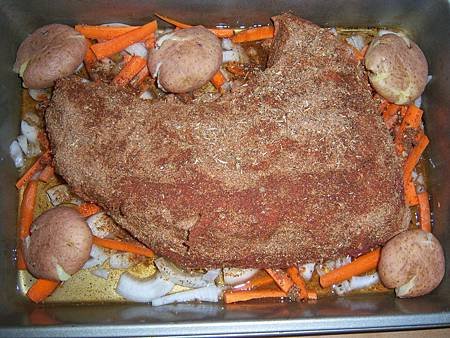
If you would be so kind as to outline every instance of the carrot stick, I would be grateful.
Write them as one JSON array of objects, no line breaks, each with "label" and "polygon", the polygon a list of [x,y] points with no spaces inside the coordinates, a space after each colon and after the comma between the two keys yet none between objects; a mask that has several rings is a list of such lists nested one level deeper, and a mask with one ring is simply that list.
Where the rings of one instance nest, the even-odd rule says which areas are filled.
[{"label": "carrot stick", "polygon": [[[155,13],[155,17],[156,16],[162,20],[175,26],[178,28],[182,28],[183,29],[192,27],[192,25],[186,24],[162,15]],[[234,29],[213,29],[209,28],[208,30],[215,34],[217,37],[222,38],[228,38],[233,36],[234,34]]]},{"label": "carrot stick", "polygon": [[155,49],[155,44],[156,40],[155,38],[155,34],[152,34],[151,37],[150,37],[144,41],[145,47],[149,50],[153,49],[154,47]]},{"label": "carrot stick", "polygon": [[49,152],[50,148],[50,143],[46,134],[44,131],[39,131],[38,136],[37,136],[41,149],[44,153]]},{"label": "carrot stick", "polygon": [[80,25],[75,25],[74,29],[86,37],[86,38],[93,39],[109,40],[116,37],[139,28],[135,26],[122,27],[102,26]]},{"label": "carrot stick", "polygon": [[123,34],[116,37],[110,40],[92,45],[91,49],[94,53],[98,59],[110,56],[116,53],[121,51],[131,45],[137,42],[144,40],[157,30],[157,25],[156,20]]},{"label": "carrot stick", "polygon": [[243,284],[233,287],[233,290],[249,290],[262,286],[268,285],[274,283],[274,281],[272,277],[268,275],[265,275],[265,276],[253,278]]},{"label": "carrot stick", "polygon": [[39,182],[35,180],[31,180],[26,187],[23,195],[22,202],[20,207],[19,230],[19,235],[20,239],[24,239],[29,235],[32,222],[33,222],[34,210],[36,202],[38,183]]},{"label": "carrot stick", "polygon": [[411,179],[412,173],[420,158],[423,152],[427,146],[429,142],[429,141],[428,137],[424,134],[422,133],[419,139],[418,143],[411,151],[405,163],[403,173],[404,171],[404,180],[408,183]]},{"label": "carrot stick", "polygon": [[302,277],[299,272],[298,267],[294,266],[290,267],[289,267],[287,271],[289,276],[297,287],[298,286],[300,299],[303,300],[308,298],[308,293],[305,281]]},{"label": "carrot stick", "polygon": [[419,129],[420,125],[422,119],[423,111],[412,104],[408,106],[404,117],[401,124],[396,133],[394,142],[395,142],[396,149],[399,154],[404,150],[403,142],[403,137],[407,128]]},{"label": "carrot stick", "polygon": [[414,184],[411,180],[408,181],[404,180],[404,186],[405,200],[407,205],[410,206],[414,206],[418,204],[419,202],[418,198]]},{"label": "carrot stick", "polygon": [[282,270],[276,269],[265,269],[265,270],[273,279],[280,289],[286,293],[290,290],[294,283],[293,282],[289,276]]},{"label": "carrot stick", "polygon": [[383,119],[388,129],[392,129],[397,119],[397,113],[400,109],[400,106],[399,106],[395,104],[388,104],[386,108],[383,112]]},{"label": "carrot stick", "polygon": [[49,280],[45,279],[39,279],[31,286],[32,287],[28,290],[27,295],[33,302],[38,303],[43,301],[53,293],[57,287],[58,287],[59,283],[58,281]]},{"label": "carrot stick", "polygon": [[80,205],[79,204],[78,209],[79,213],[84,217],[89,217],[101,211],[101,208],[97,205],[93,203],[84,203]]},{"label": "carrot stick", "polygon": [[254,41],[273,38],[274,33],[274,29],[273,26],[262,26],[264,27],[260,27],[247,29],[238,33],[230,39],[235,43],[238,43]]},{"label": "carrot stick", "polygon": [[211,80],[211,81],[216,88],[216,89],[220,90],[222,87],[222,86],[226,81],[226,80],[221,71],[219,70],[213,77]]},{"label": "carrot stick", "polygon": [[43,169],[39,176],[39,180],[43,182],[48,183],[50,179],[54,176],[54,167],[50,164]]},{"label": "carrot stick", "polygon": [[244,67],[240,64],[233,62],[231,63],[229,63],[225,66],[227,71],[228,71],[234,75],[242,77],[244,77],[246,74]]},{"label": "carrot stick", "polygon": [[427,192],[422,192],[417,194],[418,199],[419,209],[420,225],[421,229],[427,232],[431,232],[431,217],[430,210],[429,197]]},{"label": "carrot stick", "polygon": [[89,73],[92,69],[97,60],[97,58],[91,48],[92,45],[89,41],[88,44],[89,48],[87,50],[83,59],[84,64],[86,69],[88,72]]},{"label": "carrot stick", "polygon": [[364,59],[366,52],[368,48],[368,45],[365,45],[361,51],[354,47],[353,46],[355,58],[359,61],[362,61]]},{"label": "carrot stick", "polygon": [[22,241],[21,241],[19,242],[18,242],[16,250],[16,266],[18,270],[26,270],[27,268],[23,250]]},{"label": "carrot stick", "polygon": [[359,257],[352,262],[348,264],[336,269],[329,272],[320,277],[320,285],[324,288],[328,287],[334,284],[337,284],[354,276],[356,276],[369,271],[376,268],[380,257],[380,248],[376,249]]},{"label": "carrot stick", "polygon": [[136,55],[131,58],[131,61],[127,62],[120,72],[116,76],[113,80],[112,83],[119,86],[125,86],[146,66],[147,62],[145,59]]},{"label": "carrot stick", "polygon": [[140,87],[138,86],[143,83],[145,79],[149,76],[149,71],[147,66],[144,66],[139,72],[133,79],[131,82],[132,85],[136,87]]},{"label": "carrot stick", "polygon": [[32,178],[34,174],[43,169],[46,164],[50,161],[51,157],[49,152],[47,151],[39,158],[36,161],[24,174],[16,183],[16,188],[20,189],[23,186]]},{"label": "carrot stick", "polygon": [[93,243],[99,246],[110,249],[120,251],[128,252],[149,257],[154,257],[153,251],[147,248],[135,245],[130,243],[124,242],[118,240],[106,239],[93,236]]},{"label": "carrot stick", "polygon": [[224,302],[228,304],[231,303],[250,300],[253,299],[272,298],[276,298],[287,297],[286,293],[280,290],[275,290],[269,289],[267,290],[235,291],[226,291],[223,296]]}]

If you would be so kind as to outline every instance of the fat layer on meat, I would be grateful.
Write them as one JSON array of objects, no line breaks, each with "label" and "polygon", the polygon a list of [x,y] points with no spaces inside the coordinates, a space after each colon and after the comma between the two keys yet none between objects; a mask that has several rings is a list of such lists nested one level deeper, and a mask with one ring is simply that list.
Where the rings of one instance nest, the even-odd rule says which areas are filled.
[{"label": "fat layer on meat", "polygon": [[45,114],[57,171],[81,197],[99,204],[123,227],[157,253],[187,267],[286,267],[297,262],[302,263],[358,254],[383,243],[407,227],[409,214],[403,200],[401,162],[395,153],[392,140],[378,113],[363,67],[354,57],[352,49],[327,30],[289,14],[273,17],[275,32],[267,68],[241,87],[221,96],[204,96],[188,104],[183,104],[169,95],[163,100],[151,103],[143,101],[119,88],[100,83],[87,83],[74,76],[58,81],[50,105]]}]

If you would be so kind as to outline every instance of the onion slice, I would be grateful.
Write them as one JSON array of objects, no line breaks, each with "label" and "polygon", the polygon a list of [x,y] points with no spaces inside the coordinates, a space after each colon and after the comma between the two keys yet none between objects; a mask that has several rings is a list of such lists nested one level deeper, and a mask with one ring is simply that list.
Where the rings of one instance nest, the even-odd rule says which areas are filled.
[{"label": "onion slice", "polygon": [[111,236],[110,229],[112,229],[115,225],[113,220],[107,215],[103,212],[101,212],[93,215],[86,219],[86,221],[92,232],[92,234],[100,238],[106,238]]},{"label": "onion slice", "polygon": [[175,284],[191,288],[199,288],[207,286],[214,283],[213,282],[208,274],[194,273],[189,273],[182,270],[177,267],[172,263],[165,259],[161,257],[155,260],[155,264],[160,272],[163,276],[171,281]]},{"label": "onion slice", "polygon": [[103,249],[98,246],[94,244],[93,244],[91,249],[90,256],[91,258],[87,260],[83,267],[81,268],[86,269],[87,269],[91,268],[95,266],[101,265],[108,259],[109,255]]},{"label": "onion slice", "polygon": [[311,280],[314,271],[315,265],[315,263],[309,263],[299,266],[299,270],[301,275],[305,281],[307,281]]},{"label": "onion slice", "polygon": [[15,140],[9,145],[10,156],[13,161],[16,168],[18,168],[23,167],[24,163],[24,158],[22,150],[17,140]]},{"label": "onion slice", "polygon": [[253,277],[260,270],[258,269],[253,269],[251,268],[247,269],[231,268],[223,268],[223,272],[224,282],[226,285],[230,285],[232,286],[245,283],[247,281]]},{"label": "onion slice", "polygon": [[121,252],[123,253],[117,253],[110,256],[109,263],[111,268],[116,269],[127,269],[132,266],[131,258],[133,254],[125,252]]},{"label": "onion slice", "polygon": [[116,292],[127,300],[138,302],[149,302],[156,298],[162,297],[172,290],[174,284],[170,281],[164,278],[159,274],[147,279],[139,279],[134,277],[128,273],[123,273],[120,278],[117,285]]},{"label": "onion slice", "polygon": [[194,301],[214,302],[218,302],[220,296],[222,292],[222,289],[216,286],[209,286],[200,288],[176,293],[162,297],[153,299],[151,304],[154,306],[158,306],[175,303],[180,303]]}]

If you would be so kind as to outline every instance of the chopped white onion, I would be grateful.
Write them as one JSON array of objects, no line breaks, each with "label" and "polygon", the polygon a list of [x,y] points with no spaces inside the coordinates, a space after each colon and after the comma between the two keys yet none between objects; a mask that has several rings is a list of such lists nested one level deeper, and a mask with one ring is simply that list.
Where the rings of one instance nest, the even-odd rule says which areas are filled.
[{"label": "chopped white onion", "polygon": [[254,276],[260,270],[258,269],[253,269],[251,268],[247,269],[231,268],[223,268],[223,272],[224,282],[227,285],[232,285],[232,286],[245,283],[246,282]]},{"label": "chopped white onion", "polygon": [[100,247],[94,244],[93,244],[91,248],[90,256],[91,258],[84,264],[83,269],[87,269],[91,268],[95,266],[101,265],[108,259],[109,255]]},{"label": "chopped white onion", "polygon": [[347,257],[339,258],[335,261],[331,260],[328,261],[323,264],[318,264],[316,267],[316,271],[318,272],[319,276],[321,276],[330,271],[348,264],[352,261],[350,256],[345,256]]},{"label": "chopped white onion", "polygon": [[71,278],[71,275],[66,272],[61,265],[57,264],[56,265],[56,272],[59,280],[62,281],[66,281]]},{"label": "chopped white onion", "polygon": [[82,202],[79,198],[75,197],[70,191],[68,185],[63,184],[52,187],[46,191],[46,192],[50,202],[54,207],[63,203],[81,204]]},{"label": "chopped white onion", "polygon": [[202,278],[210,284],[214,284],[215,281],[219,275],[221,271],[220,269],[211,269],[213,270],[208,270],[203,276]]},{"label": "chopped white onion", "polygon": [[205,280],[205,275],[200,273],[189,273],[182,270],[177,267],[172,263],[165,259],[161,257],[155,260],[155,264],[162,275],[166,278],[170,280],[175,284],[187,287],[193,288],[197,288],[204,287],[213,283],[209,280]]},{"label": "chopped white onion", "polygon": [[109,237],[111,236],[110,229],[114,227],[115,227],[114,221],[107,215],[103,212],[99,212],[99,213],[93,215],[86,219],[86,221],[92,232],[92,234],[98,237],[103,238]]},{"label": "chopped white onion", "polygon": [[138,302],[149,302],[154,299],[165,295],[172,290],[174,284],[170,281],[162,277],[161,274],[157,274],[151,278],[147,279],[138,279],[127,273],[123,273],[120,278],[117,285],[116,292],[127,300]]},{"label": "chopped white onion", "polygon": [[107,278],[108,280],[109,274],[110,272],[107,270],[103,268],[99,268],[92,271],[91,272],[93,275],[106,280]]},{"label": "chopped white onion", "polygon": [[128,269],[132,264],[131,257],[132,259],[133,254],[124,252],[125,253],[117,253],[110,256],[109,263],[111,268],[116,269]]},{"label": "chopped white onion", "polygon": [[195,301],[214,302],[218,302],[220,296],[222,292],[222,289],[216,286],[209,286],[205,287],[176,293],[158,298],[152,299],[152,306],[159,306],[168,304]]},{"label": "chopped white onion", "polygon": [[315,263],[309,263],[301,265],[300,264],[299,269],[300,273],[304,280],[307,281],[311,280],[314,270],[315,267]]},{"label": "chopped white onion", "polygon": [[144,100],[149,100],[153,99],[153,94],[148,90],[146,91],[144,91],[139,97]]},{"label": "chopped white onion", "polygon": [[223,63],[228,62],[238,62],[240,61],[240,57],[239,53],[235,50],[229,50],[227,51],[223,51],[223,57],[222,61]]},{"label": "chopped white onion", "polygon": [[166,40],[170,40],[173,39],[173,33],[172,32],[163,35],[157,39],[155,45],[155,49],[159,49]]},{"label": "chopped white onion", "polygon": [[420,96],[414,101],[414,105],[419,108],[421,107],[422,101],[422,97]]},{"label": "chopped white onion", "polygon": [[114,27],[129,27],[129,25],[122,23],[115,22],[111,23],[106,23],[101,25],[101,26]]},{"label": "chopped white onion", "polygon": [[17,140],[15,140],[9,145],[10,156],[13,161],[16,168],[18,168],[23,167],[24,163],[24,158],[22,150]]},{"label": "chopped white onion", "polygon": [[23,120],[21,122],[21,132],[27,139],[30,143],[38,143],[38,131],[36,127],[32,126],[27,122]]},{"label": "chopped white onion", "polygon": [[432,80],[433,76],[432,75],[428,75],[427,78],[427,84]]},{"label": "chopped white onion", "polygon": [[[40,102],[41,101],[45,101],[50,99],[50,90],[48,89],[33,89],[29,88],[28,91],[33,100]],[[83,64],[84,63],[80,64],[83,65]]]},{"label": "chopped white onion", "polygon": [[129,54],[139,56],[146,59],[148,54],[148,53],[147,49],[144,43],[140,42],[133,44],[128,47],[125,49]]},{"label": "chopped white onion", "polygon": [[17,142],[18,142],[21,149],[24,154],[27,154],[28,152],[28,142],[27,138],[23,135],[22,134],[17,137]]},{"label": "chopped white onion", "polygon": [[346,41],[355,48],[359,50],[360,51],[365,47],[365,43],[364,38],[360,35],[353,35],[347,38],[346,37]]},{"label": "chopped white onion", "polygon": [[335,27],[331,27],[333,28],[329,28],[330,33],[336,36],[337,36],[337,31]]},{"label": "chopped white onion", "polygon": [[379,277],[377,272],[373,273],[373,274],[365,276],[355,276],[348,280],[344,281],[339,284],[334,286],[334,289],[337,295],[343,295],[351,291],[366,288],[371,286],[379,282]]},{"label": "chopped white onion", "polygon": [[222,48],[222,49],[228,51],[232,50],[234,45],[230,38],[225,38],[223,39],[222,40],[222,44],[221,42]]}]

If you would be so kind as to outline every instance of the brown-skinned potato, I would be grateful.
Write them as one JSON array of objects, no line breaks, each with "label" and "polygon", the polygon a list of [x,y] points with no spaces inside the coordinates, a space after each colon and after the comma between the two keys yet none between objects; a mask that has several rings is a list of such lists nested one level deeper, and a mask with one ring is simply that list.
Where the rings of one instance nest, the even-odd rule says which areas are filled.
[{"label": "brown-skinned potato", "polygon": [[445,271],[445,260],[443,250],[438,240],[432,234],[418,229],[405,231],[392,239],[383,247],[378,267],[378,272],[381,280],[384,285],[389,288],[395,288],[397,297],[404,298],[417,297],[429,293],[439,285],[443,278]]},{"label": "brown-skinned potato", "polygon": [[219,69],[222,62],[222,50],[220,40],[212,33],[202,26],[197,26],[191,28],[179,30],[164,36],[158,40],[157,44],[161,47],[150,52],[148,63],[149,70],[153,77],[157,77],[159,86],[167,92],[180,93],[185,93],[199,88],[208,82]]},{"label": "brown-skinned potato", "polygon": [[92,245],[92,234],[89,227],[77,210],[66,206],[59,206],[46,211],[37,218],[33,223],[31,229],[31,235],[25,240],[24,247],[25,258],[28,270],[36,277],[54,280],[65,280],[82,268],[84,264],[89,258]]},{"label": "brown-skinned potato", "polygon": [[401,37],[395,34],[387,34],[375,38],[371,43],[365,56],[365,65],[369,73],[369,79],[376,92],[389,101],[396,104],[403,105],[411,103],[423,93],[427,82],[428,71],[428,67],[426,59],[420,48],[412,41],[405,37]]},{"label": "brown-skinned potato", "polygon": [[26,38],[21,44],[17,52],[16,59],[13,69],[16,72],[23,78],[24,86],[30,88],[36,89],[45,88],[53,86],[55,80],[72,74],[82,62],[88,46],[85,38],[71,27],[66,25],[58,24],[51,24],[39,28]]}]

